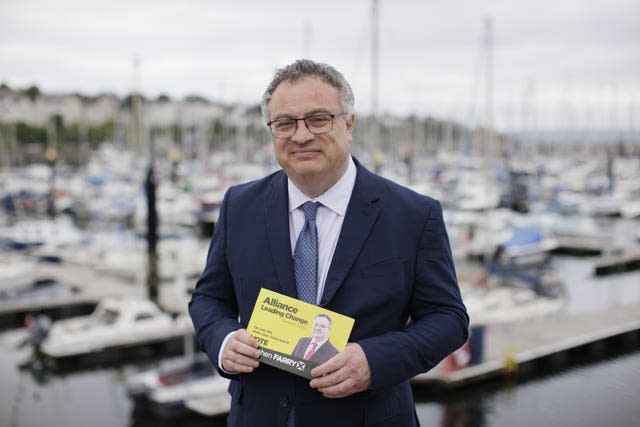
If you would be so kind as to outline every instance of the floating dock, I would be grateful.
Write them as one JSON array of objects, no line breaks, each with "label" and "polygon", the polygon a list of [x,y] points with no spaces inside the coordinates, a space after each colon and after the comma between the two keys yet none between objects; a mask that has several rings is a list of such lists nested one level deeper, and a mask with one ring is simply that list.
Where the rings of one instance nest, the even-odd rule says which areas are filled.
[{"label": "floating dock", "polygon": [[556,254],[579,256],[591,256],[600,255],[610,249],[612,245],[610,239],[594,238],[589,238],[573,236],[554,236],[554,238],[557,242],[557,247],[551,251]]},{"label": "floating dock", "polygon": [[427,373],[416,376],[412,381],[415,384],[435,384],[448,388],[458,388],[491,379],[515,374],[520,370],[533,364],[553,358],[563,359],[569,356],[575,351],[608,343],[610,340],[621,339],[637,348],[640,340],[640,302],[596,312],[592,312],[571,316],[555,316],[502,325],[486,326],[484,333],[484,345],[485,353],[481,363],[456,370],[445,370],[442,363]]},{"label": "floating dock", "polygon": [[604,275],[636,270],[640,269],[640,249],[633,247],[635,248],[626,248],[607,255],[600,256],[594,260],[594,271],[596,275]]}]

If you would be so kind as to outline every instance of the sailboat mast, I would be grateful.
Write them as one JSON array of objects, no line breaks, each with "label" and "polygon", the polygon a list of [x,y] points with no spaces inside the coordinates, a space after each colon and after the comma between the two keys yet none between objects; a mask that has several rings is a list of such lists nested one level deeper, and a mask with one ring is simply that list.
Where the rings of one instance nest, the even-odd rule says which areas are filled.
[{"label": "sailboat mast", "polygon": [[492,53],[493,49],[492,22],[491,18],[485,18],[485,37],[484,39],[486,60],[485,79],[485,125],[486,129],[485,148],[485,156],[493,157],[492,155],[495,149],[494,144],[493,119],[493,57]]},{"label": "sailboat mast", "polygon": [[383,161],[383,157],[380,145],[380,132],[378,120],[379,108],[378,100],[379,80],[379,28],[378,24],[379,20],[379,5],[378,0],[372,0],[371,7],[371,75],[371,121],[369,135],[369,142],[370,152],[373,156],[374,166],[376,173],[380,173]]},{"label": "sailboat mast", "polygon": [[378,0],[372,0],[372,11],[371,18],[372,22],[371,49],[371,61],[372,59],[371,68],[372,76],[371,80],[372,88],[371,86],[372,106],[372,116],[376,119],[379,111],[378,100],[379,76],[379,4]]}]

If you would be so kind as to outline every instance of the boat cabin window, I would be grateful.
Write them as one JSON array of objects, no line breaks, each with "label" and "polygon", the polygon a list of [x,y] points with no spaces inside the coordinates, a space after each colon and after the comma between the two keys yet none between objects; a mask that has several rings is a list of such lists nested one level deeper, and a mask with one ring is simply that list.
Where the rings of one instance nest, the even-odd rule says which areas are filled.
[{"label": "boat cabin window", "polygon": [[136,314],[135,321],[145,320],[148,319],[152,319],[154,316],[152,314],[148,313],[141,313],[137,315]]},{"label": "boat cabin window", "polygon": [[99,315],[97,319],[98,323],[108,325],[114,324],[117,321],[119,314],[117,311],[109,309],[105,309],[103,312],[99,313]]}]

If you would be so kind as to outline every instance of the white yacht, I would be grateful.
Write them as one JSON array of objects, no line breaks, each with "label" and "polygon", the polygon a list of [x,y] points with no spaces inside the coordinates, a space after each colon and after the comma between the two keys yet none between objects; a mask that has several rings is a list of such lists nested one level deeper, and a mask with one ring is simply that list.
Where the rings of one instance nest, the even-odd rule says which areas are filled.
[{"label": "white yacht", "polygon": [[167,361],[157,368],[137,373],[129,376],[126,382],[127,394],[136,401],[136,405],[147,405],[151,411],[159,415],[166,416],[185,409],[187,401],[199,401],[203,399],[212,399],[219,410],[215,413],[206,415],[217,415],[229,412],[230,402],[230,397],[227,391],[229,380],[219,376],[204,353],[198,353],[192,356],[183,357],[179,359]]},{"label": "white yacht", "polygon": [[193,327],[187,315],[181,315],[175,318],[168,314],[161,311],[158,306],[149,300],[134,298],[108,298],[100,301],[93,314],[55,322],[41,345],[40,349],[44,355],[54,358],[59,358],[75,356],[121,347],[128,347],[164,341],[193,334]]}]

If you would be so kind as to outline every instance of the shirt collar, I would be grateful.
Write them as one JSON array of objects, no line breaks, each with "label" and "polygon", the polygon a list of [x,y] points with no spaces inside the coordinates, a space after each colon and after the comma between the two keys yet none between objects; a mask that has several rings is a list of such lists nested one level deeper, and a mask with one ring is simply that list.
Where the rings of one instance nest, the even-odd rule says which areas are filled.
[{"label": "shirt collar", "polygon": [[341,178],[323,194],[313,199],[308,196],[298,189],[292,181],[288,178],[289,214],[304,203],[308,201],[320,202],[324,206],[330,209],[340,216],[344,216],[354,187],[357,171],[353,160],[350,155],[347,169]]}]

